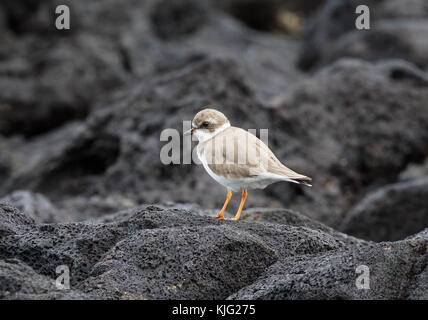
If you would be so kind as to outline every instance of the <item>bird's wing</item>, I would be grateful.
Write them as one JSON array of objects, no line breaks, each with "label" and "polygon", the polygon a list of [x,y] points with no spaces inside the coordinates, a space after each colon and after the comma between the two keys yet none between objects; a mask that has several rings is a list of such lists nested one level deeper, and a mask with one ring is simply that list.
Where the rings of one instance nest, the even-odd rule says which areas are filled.
[{"label": "bird's wing", "polygon": [[266,144],[254,135],[242,129],[235,127],[230,127],[205,143],[211,143],[210,147],[205,147],[205,158],[210,169],[216,174],[233,178],[240,177],[247,177],[256,176],[265,173],[271,173],[284,176],[294,180],[305,180],[310,181],[311,179],[303,175],[297,173],[283,165],[276,157]]},{"label": "bird's wing", "polygon": [[246,131],[235,127],[229,127],[213,138],[205,142],[204,148],[205,158],[208,166],[215,174],[231,178],[235,178],[256,176],[265,171],[263,168],[258,165],[259,161],[258,155],[256,153],[257,147],[254,143],[253,137],[258,140],[255,136],[250,134]]},{"label": "bird's wing", "polygon": [[311,178],[298,173],[288,168],[282,164],[280,163],[279,165],[275,163],[269,166],[268,172],[280,175],[285,176],[293,180],[302,181],[309,181],[313,180]]}]

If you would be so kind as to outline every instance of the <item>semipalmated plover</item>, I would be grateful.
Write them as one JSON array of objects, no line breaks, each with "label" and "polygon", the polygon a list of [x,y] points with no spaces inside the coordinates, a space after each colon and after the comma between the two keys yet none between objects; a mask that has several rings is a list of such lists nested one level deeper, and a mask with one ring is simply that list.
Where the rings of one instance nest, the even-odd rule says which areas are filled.
[{"label": "semipalmated plover", "polygon": [[197,149],[197,154],[206,171],[216,181],[227,188],[227,198],[220,212],[215,218],[224,219],[224,212],[232,196],[232,192],[243,191],[239,208],[233,220],[238,220],[247,197],[247,189],[263,189],[272,183],[284,181],[311,186],[308,182],[313,179],[295,172],[282,164],[268,147],[268,146],[254,135],[240,128],[231,126],[229,121],[223,113],[213,109],[204,109],[196,114],[192,122],[192,128],[184,134],[195,134],[199,142]]}]

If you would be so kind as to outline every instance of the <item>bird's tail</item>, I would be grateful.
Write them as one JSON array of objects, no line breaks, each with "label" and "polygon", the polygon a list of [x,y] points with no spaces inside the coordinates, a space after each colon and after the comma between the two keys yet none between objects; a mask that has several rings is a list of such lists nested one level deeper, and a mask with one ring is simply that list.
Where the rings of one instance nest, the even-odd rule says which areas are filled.
[{"label": "bird's tail", "polygon": [[309,187],[313,187],[311,186],[313,185],[305,181],[300,181],[297,183],[305,185]]},{"label": "bird's tail", "polygon": [[308,182],[312,181],[312,178],[305,176],[302,175],[301,177],[291,179],[294,183],[301,184],[305,185],[309,187],[313,187],[311,186],[313,185]]},{"label": "bird's tail", "polygon": [[298,173],[282,165],[278,166],[272,165],[269,168],[269,172],[275,174],[275,175],[280,177],[280,180],[291,182],[298,184],[303,184],[310,187],[313,186],[308,182],[312,181],[312,178],[306,176]]}]

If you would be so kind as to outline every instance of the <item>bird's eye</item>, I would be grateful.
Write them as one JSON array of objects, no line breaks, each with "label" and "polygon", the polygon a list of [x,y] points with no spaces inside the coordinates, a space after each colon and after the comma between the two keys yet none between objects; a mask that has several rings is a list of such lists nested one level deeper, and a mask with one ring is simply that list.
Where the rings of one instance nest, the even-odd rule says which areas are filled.
[{"label": "bird's eye", "polygon": [[209,126],[209,123],[206,121],[202,123],[202,127],[206,127],[205,128]]}]

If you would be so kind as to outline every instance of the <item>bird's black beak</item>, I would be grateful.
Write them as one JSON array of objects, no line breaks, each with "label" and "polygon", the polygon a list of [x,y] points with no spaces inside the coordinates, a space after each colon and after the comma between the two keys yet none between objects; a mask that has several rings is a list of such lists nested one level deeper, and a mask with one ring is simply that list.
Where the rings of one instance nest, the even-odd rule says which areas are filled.
[{"label": "bird's black beak", "polygon": [[184,131],[184,135],[193,135],[195,130],[195,128],[192,128],[190,129],[185,132]]}]

